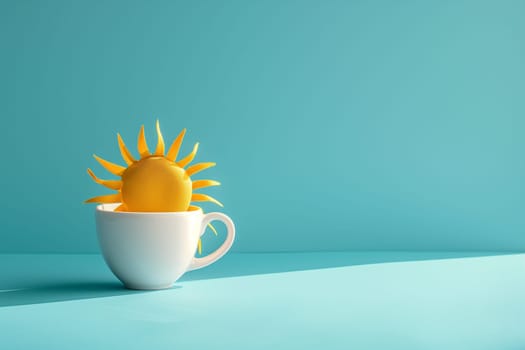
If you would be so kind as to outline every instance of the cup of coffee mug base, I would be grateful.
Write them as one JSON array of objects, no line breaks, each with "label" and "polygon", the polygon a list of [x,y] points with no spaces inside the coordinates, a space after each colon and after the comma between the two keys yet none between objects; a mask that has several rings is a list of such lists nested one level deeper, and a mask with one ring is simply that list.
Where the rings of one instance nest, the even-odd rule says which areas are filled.
[{"label": "cup of coffee mug base", "polygon": [[[231,248],[235,235],[235,226],[230,218],[224,214],[215,212],[205,214],[200,210],[181,212],[115,212],[114,209],[120,204],[103,204],[96,207],[96,224],[99,243],[106,263],[114,274],[129,289],[161,289],[168,288],[187,271],[201,268],[211,264],[219,259]],[[215,220],[222,221],[227,227],[227,237],[220,247],[212,253],[204,257],[195,258],[199,238],[205,231],[207,224]]]}]

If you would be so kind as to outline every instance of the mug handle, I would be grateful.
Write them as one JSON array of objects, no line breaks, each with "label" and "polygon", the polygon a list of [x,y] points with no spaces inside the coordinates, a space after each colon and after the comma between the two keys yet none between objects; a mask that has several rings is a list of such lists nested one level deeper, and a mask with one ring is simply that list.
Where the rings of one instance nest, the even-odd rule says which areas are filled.
[{"label": "mug handle", "polygon": [[213,252],[206,256],[201,258],[194,257],[189,266],[188,271],[199,269],[207,266],[213,263],[222,257],[231,247],[235,237],[235,226],[233,222],[227,215],[217,212],[212,212],[204,215],[201,226],[201,232],[200,236],[202,236],[204,233],[208,224],[213,221],[216,220],[222,221],[226,226],[227,230],[227,236],[225,240],[221,246]]}]

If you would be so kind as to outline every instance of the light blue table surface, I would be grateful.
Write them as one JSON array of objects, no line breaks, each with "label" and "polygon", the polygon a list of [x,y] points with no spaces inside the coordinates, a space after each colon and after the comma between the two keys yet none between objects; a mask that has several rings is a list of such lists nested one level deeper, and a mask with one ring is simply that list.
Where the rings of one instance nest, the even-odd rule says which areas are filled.
[{"label": "light blue table surface", "polygon": [[348,252],[338,253],[230,254],[212,266],[186,275],[169,290],[146,292],[125,290],[112,275],[99,255],[0,255],[0,349],[316,349],[525,349],[525,254],[469,253]]}]

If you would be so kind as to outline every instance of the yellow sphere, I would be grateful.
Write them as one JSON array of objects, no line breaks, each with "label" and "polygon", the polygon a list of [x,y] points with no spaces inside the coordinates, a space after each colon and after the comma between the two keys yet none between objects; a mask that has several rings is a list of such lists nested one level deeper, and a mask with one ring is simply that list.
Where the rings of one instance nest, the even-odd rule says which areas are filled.
[{"label": "yellow sphere", "polygon": [[150,156],[150,157],[139,160],[128,167],[122,174],[122,199],[125,204],[127,211],[138,212],[171,212],[184,211],[188,210],[192,195],[192,182],[186,171],[175,163],[160,156]]}]

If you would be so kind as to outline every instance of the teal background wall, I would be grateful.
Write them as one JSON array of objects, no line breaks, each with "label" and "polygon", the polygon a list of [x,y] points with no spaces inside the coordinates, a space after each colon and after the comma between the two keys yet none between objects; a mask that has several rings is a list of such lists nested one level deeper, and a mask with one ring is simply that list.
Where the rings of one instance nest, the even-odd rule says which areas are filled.
[{"label": "teal background wall", "polygon": [[[183,151],[188,152],[195,141],[202,142],[198,160],[218,162],[218,166],[204,174],[223,183],[223,187],[207,191],[225,203],[224,211],[234,219],[239,230],[235,251],[269,251],[362,249],[525,250],[525,20],[525,1],[60,1],[0,1],[0,115],[2,119],[1,204],[1,252],[98,252],[94,227],[93,206],[81,204],[88,197],[104,193],[104,189],[92,183],[85,170],[91,166],[101,178],[106,174],[91,157],[92,152],[121,163],[115,135],[119,131],[130,146],[135,146],[139,125],[146,124],[150,143],[155,144],[154,121],[159,117],[165,138],[171,141],[183,127],[189,128]],[[218,240],[209,234],[204,244],[209,250]]]}]

